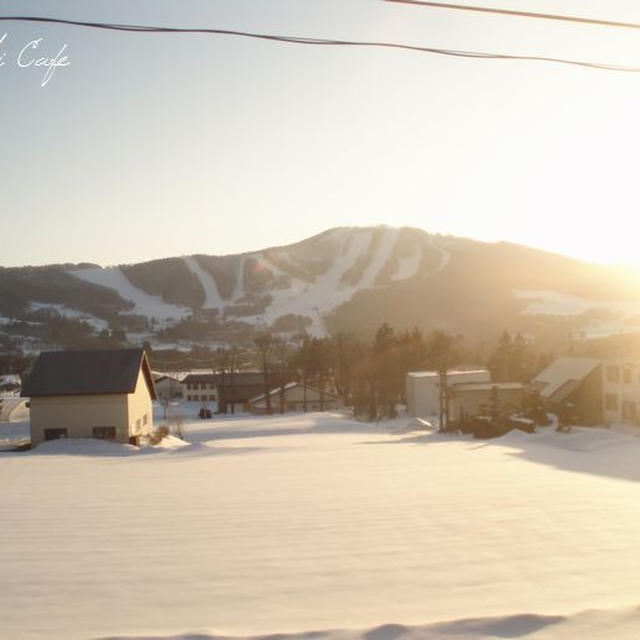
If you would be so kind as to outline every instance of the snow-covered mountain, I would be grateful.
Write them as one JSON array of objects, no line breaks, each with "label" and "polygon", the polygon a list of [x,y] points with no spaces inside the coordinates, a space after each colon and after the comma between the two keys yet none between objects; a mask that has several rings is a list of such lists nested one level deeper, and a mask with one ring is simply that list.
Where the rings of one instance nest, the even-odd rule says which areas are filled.
[{"label": "snow-covered mountain", "polygon": [[[133,305],[127,313],[142,315],[165,323],[187,318],[195,310],[215,311],[222,319],[237,318],[249,323],[268,326],[291,325],[293,316],[313,334],[325,333],[325,316],[340,305],[351,300],[357,291],[383,287],[444,268],[449,259],[449,253],[437,243],[435,237],[409,229],[373,228],[336,228],[297,244],[238,255],[220,257],[197,255],[136,265],[103,268],[93,267],[70,271],[80,280],[111,289]],[[167,270],[172,272],[172,278],[164,278],[161,273]]]},{"label": "snow-covered mountain", "polygon": [[639,280],[621,276],[620,271],[508,243],[491,243],[431,234],[415,228],[343,227],[329,230],[297,243],[234,255],[194,255],[105,268],[91,264],[0,269],[0,332],[20,321],[24,335],[46,338],[46,331],[37,328],[67,319],[87,322],[86,333],[125,332],[131,339],[161,338],[167,341],[215,342],[229,340],[232,333],[245,332],[256,326],[282,332],[307,332],[318,335],[337,330],[370,331],[385,320],[399,327],[443,328],[468,333],[487,333],[519,321],[518,329],[530,330],[527,315],[583,316],[599,308],[611,326],[640,314]]}]

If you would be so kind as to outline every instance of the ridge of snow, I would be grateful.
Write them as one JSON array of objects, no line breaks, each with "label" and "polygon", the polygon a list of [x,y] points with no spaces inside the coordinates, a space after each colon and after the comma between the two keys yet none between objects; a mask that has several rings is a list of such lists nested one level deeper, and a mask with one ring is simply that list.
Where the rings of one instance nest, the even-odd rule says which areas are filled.
[{"label": "ridge of snow", "polygon": [[71,273],[77,277],[88,282],[115,290],[123,299],[134,302],[134,309],[123,313],[132,314],[137,314],[156,318],[164,321],[171,320],[176,321],[189,315],[189,309],[165,302],[160,296],[151,295],[134,286],[126,277],[119,267],[99,267],[72,271]]},{"label": "ridge of snow", "polygon": [[214,278],[209,273],[204,270],[193,256],[189,256],[183,258],[187,267],[198,279],[202,287],[205,294],[204,308],[208,309],[221,307],[225,304],[220,294]]}]

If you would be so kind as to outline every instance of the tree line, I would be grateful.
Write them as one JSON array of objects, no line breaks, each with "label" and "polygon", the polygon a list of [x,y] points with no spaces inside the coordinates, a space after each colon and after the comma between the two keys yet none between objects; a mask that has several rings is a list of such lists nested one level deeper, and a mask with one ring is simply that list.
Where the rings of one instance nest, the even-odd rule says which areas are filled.
[{"label": "tree line", "polygon": [[[463,336],[437,330],[425,333],[416,328],[398,331],[385,322],[377,330],[371,340],[349,333],[339,333],[323,338],[302,333],[289,340],[266,331],[255,336],[252,347],[243,349],[234,346],[218,349],[212,354],[213,370],[231,382],[235,371],[251,368],[262,371],[268,413],[284,412],[284,385],[293,381],[341,396],[356,415],[369,420],[395,416],[397,404],[406,404],[405,380],[408,371],[449,369],[464,364],[486,366],[491,372],[494,382],[509,381],[526,382],[553,359],[551,354],[541,354],[519,334],[512,336],[505,331],[486,357],[481,356],[483,351],[466,346]],[[270,396],[268,392],[279,388],[281,393]]]}]

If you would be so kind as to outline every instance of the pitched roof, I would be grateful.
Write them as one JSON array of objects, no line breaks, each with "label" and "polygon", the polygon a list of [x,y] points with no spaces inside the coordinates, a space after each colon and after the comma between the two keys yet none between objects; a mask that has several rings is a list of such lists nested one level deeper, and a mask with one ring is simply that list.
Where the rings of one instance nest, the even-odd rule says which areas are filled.
[{"label": "pitched roof", "polygon": [[186,375],[181,382],[182,384],[199,383],[212,383],[216,382],[216,378],[215,374],[211,373],[194,373]]},{"label": "pitched roof", "polygon": [[143,349],[120,349],[114,350],[71,351],[45,351],[40,354],[31,373],[24,384],[21,395],[24,397],[99,394],[126,394],[134,392],[141,366],[152,398],[157,399],[150,369]]},{"label": "pitched roof", "polygon": [[567,385],[568,381],[580,382],[592,372],[601,364],[599,360],[592,358],[570,357],[562,357],[557,359],[545,369],[533,378],[532,382],[540,391],[540,395],[546,398],[550,398],[564,386],[564,391],[573,391],[578,385]]},{"label": "pitched roof", "polygon": [[[334,398],[342,401],[341,397],[333,393],[327,391],[323,391],[315,387],[308,385],[306,385],[307,390],[314,391],[328,398]],[[299,386],[304,388],[304,385],[299,382],[294,381],[283,385],[285,392],[288,390]],[[252,398],[247,402],[252,403],[259,402],[265,399],[267,394],[263,393]],[[281,392],[281,387],[279,386],[269,391],[269,396],[278,397]]]}]

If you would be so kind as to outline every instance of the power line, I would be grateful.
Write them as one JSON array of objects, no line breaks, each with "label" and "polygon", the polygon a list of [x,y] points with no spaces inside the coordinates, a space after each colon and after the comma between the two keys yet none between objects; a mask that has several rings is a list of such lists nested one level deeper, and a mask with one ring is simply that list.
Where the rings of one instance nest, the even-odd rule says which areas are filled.
[{"label": "power line", "polygon": [[513,16],[570,22],[603,26],[619,27],[636,29],[640,29],[640,23],[631,23],[574,16],[532,12],[505,9],[489,7],[433,2],[425,0],[384,0],[387,2],[391,2],[437,8],[486,13]]},{"label": "power line", "polygon": [[[65,25],[107,30],[152,33],[163,33],[208,34],[232,36],[296,44],[327,46],[380,48],[395,49],[455,57],[498,60],[511,60],[545,62],[612,71],[631,72],[636,73],[640,72],[640,67],[620,65],[546,56],[510,54],[437,48],[381,41],[358,41],[334,39],[302,37],[210,28],[186,28],[137,25],[91,22],[33,16],[0,16],[0,21],[22,21]],[[405,0],[387,0],[400,2]]]}]

